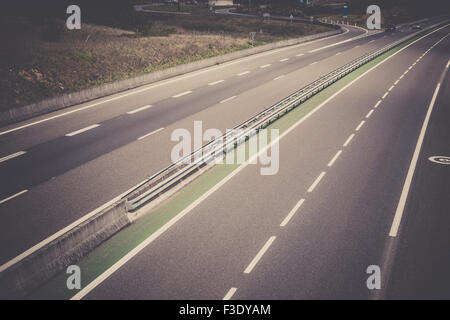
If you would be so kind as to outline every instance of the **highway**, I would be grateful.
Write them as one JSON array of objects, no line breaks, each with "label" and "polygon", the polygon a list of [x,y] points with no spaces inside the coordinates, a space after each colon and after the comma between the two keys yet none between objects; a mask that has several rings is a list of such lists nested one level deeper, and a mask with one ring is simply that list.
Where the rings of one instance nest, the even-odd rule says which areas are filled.
[{"label": "highway", "polygon": [[310,43],[275,50],[195,72],[35,118],[0,129],[0,174],[2,181],[0,188],[0,213],[8,223],[2,224],[0,228],[0,264],[5,262],[137,184],[170,163],[171,133],[175,128],[191,128],[193,120],[202,120],[205,126],[222,130],[233,127],[325,73],[399,36],[372,35],[368,38],[348,40],[365,34],[365,30],[349,27],[344,34]]},{"label": "highway", "polygon": [[[448,270],[450,258],[446,252],[449,203],[445,196],[449,186],[449,166],[430,161],[428,157],[450,155],[448,144],[448,77],[442,77],[449,60],[449,30],[447,26],[411,44],[394,55],[315,109],[286,133],[280,141],[280,171],[274,176],[260,176],[259,166],[246,166],[190,211],[179,221],[115,270],[105,275],[87,290],[83,290],[77,298],[100,299],[263,299],[357,298],[450,297]],[[344,26],[346,31],[341,35],[263,53],[187,74],[48,114],[0,129],[0,213],[6,222],[0,226],[0,264],[6,262],[137,184],[170,163],[171,133],[179,127],[193,131],[193,120],[203,120],[203,128],[231,128],[325,74],[364,54],[413,32],[407,27],[397,32],[370,34],[359,28]],[[378,293],[368,290],[366,268],[370,265],[380,265],[386,286]],[[399,198],[405,193],[409,195],[399,216]],[[411,170],[417,174],[411,184],[405,179]],[[422,131],[426,134],[417,152]],[[417,166],[412,166],[414,155],[418,155]],[[425,131],[424,126],[427,113],[430,117]],[[435,87],[442,81],[438,95]]]},{"label": "highway", "polygon": [[[280,137],[280,171],[274,176],[261,176],[259,166],[248,165],[225,181],[217,190],[201,200],[179,220],[116,266],[108,270],[75,297],[89,299],[331,299],[410,298],[450,298],[448,267],[450,263],[448,252],[450,237],[448,233],[450,203],[448,199],[449,181],[449,165],[428,160],[433,156],[449,156],[449,78],[450,27],[448,25],[412,43],[364,73],[314,109]],[[380,265],[382,276],[382,290],[371,291],[367,287],[367,266]],[[284,77],[290,81],[299,75],[295,72]]]}]

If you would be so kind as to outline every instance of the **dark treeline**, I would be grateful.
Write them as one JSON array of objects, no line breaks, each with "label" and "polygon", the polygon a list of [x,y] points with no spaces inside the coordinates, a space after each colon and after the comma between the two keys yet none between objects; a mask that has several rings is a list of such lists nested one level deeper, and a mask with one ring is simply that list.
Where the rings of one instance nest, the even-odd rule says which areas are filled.
[{"label": "dark treeline", "polygon": [[2,1],[0,13],[3,17],[4,15],[11,16],[24,16],[31,17],[35,19],[58,18],[63,19],[67,16],[66,9],[70,4],[79,5],[82,11],[83,16],[89,17],[105,15],[104,16],[120,14],[121,13],[132,10],[132,6],[137,3],[142,3],[142,1],[130,0],[16,0],[12,1]]},{"label": "dark treeline", "polygon": [[[0,15],[18,15],[30,17],[37,21],[49,18],[58,18],[63,19],[67,16],[65,11],[68,5],[73,4],[77,4],[82,8],[83,21],[90,21],[99,23],[114,24],[114,20],[121,20],[120,24],[123,24],[124,19],[117,19],[124,16],[132,14],[132,5],[139,3],[151,2],[153,1],[133,0],[10,0],[8,1],[2,1],[0,5]],[[449,13],[450,0],[346,0],[342,0],[349,5],[349,12],[356,13],[364,13],[368,5],[374,4],[379,5],[382,9],[391,9],[398,6],[412,15],[432,15]],[[301,6],[300,0],[250,0],[253,7],[254,6],[266,4],[279,7],[293,8]],[[322,13],[320,7],[306,9],[311,14]],[[249,4],[249,0],[235,0],[235,3],[239,3],[244,7]]]}]

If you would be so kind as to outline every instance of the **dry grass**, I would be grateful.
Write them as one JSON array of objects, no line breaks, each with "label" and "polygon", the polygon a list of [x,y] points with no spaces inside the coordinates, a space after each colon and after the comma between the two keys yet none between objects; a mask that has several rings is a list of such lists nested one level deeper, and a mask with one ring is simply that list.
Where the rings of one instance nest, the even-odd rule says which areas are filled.
[{"label": "dry grass", "polygon": [[230,21],[223,18],[208,17],[208,21],[201,21],[197,18],[191,17],[186,20],[177,19],[169,24],[165,19],[153,21],[149,34],[163,34],[163,36],[141,36],[132,31],[87,24],[83,24],[81,30],[65,32],[61,40],[56,42],[41,41],[42,30],[23,18],[6,21],[7,26],[0,35],[4,45],[0,48],[0,109],[3,110],[35,102],[54,96],[125,78],[195,60],[249,47],[248,31],[261,29],[264,33],[258,33],[255,39],[257,44],[328,30],[322,27],[299,25],[292,26],[283,22],[262,23],[261,21],[234,20]]}]

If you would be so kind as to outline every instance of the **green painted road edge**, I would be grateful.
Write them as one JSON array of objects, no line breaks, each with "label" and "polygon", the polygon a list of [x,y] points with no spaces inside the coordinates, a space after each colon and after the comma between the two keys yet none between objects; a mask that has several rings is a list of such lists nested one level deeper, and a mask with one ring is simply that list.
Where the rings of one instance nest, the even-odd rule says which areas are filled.
[{"label": "green painted road edge", "polygon": [[[124,256],[156,231],[171,219],[240,166],[239,164],[229,165],[217,165],[204,173],[174,195],[172,199],[154,211],[143,216],[131,225],[110,238],[78,262],[81,272],[81,281],[82,287],[86,286]],[[285,115],[268,126],[267,129],[279,129],[281,134],[328,98],[363,73],[418,38],[414,37],[403,44],[387,52],[357,69],[321,91]],[[63,271],[29,295],[25,299],[69,299],[80,290],[67,290],[66,282],[69,275]]]}]

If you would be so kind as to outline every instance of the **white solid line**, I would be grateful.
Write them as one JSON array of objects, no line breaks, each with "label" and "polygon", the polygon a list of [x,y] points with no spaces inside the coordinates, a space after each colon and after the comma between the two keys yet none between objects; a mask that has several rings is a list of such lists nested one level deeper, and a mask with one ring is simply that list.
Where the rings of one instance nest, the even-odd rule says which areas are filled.
[{"label": "white solid line", "polygon": [[26,189],[24,190],[23,190],[11,196],[0,201],[0,204],[2,204],[8,201],[21,195],[22,194],[27,192],[28,190]]},{"label": "white solid line", "polygon": [[160,131],[164,129],[165,128],[160,128],[147,134],[138,138],[138,140],[141,140]]},{"label": "white solid line", "polygon": [[0,158],[0,163],[22,155],[26,153],[26,151],[20,151],[9,155],[2,158]]},{"label": "white solid line", "polygon": [[389,93],[390,92],[386,92],[382,97],[382,99],[385,99]]},{"label": "white solid line", "polygon": [[392,85],[388,90],[389,91],[391,91],[395,86],[396,85]]},{"label": "white solid line", "polygon": [[422,127],[409,168],[402,191],[397,207],[389,234],[392,238],[397,236],[398,231],[402,217],[407,199],[410,187],[417,163],[424,138],[427,128],[430,117],[440,88],[440,84],[439,82],[435,90],[431,101],[425,118]]},{"label": "white solid line", "polygon": [[343,150],[339,150],[335,155],[330,161],[327,166],[330,167],[334,164],[338,157],[341,155],[342,151]]},{"label": "white solid line", "polygon": [[245,71],[243,72],[236,75],[239,76],[240,76],[250,73],[250,71]]},{"label": "white solid line", "polygon": [[312,63],[309,65],[313,65],[317,63],[317,61]]},{"label": "white solid line", "polygon": [[244,271],[244,273],[249,274],[253,269],[259,261],[270,246],[276,238],[275,236],[271,236],[264,245],[251,262]]},{"label": "white solid line", "polygon": [[230,289],[224,297],[223,300],[230,300],[231,298],[237,290],[237,288],[234,287],[230,288]]},{"label": "white solid line", "polygon": [[449,60],[446,66],[446,68],[449,68],[450,64],[450,60]]},{"label": "white solid line", "polygon": [[261,68],[265,68],[271,66],[271,64],[267,64],[265,65],[259,67]]},{"label": "white solid line", "polygon": [[356,128],[355,131],[359,131],[364,124],[366,122],[364,120],[362,121],[361,122]]},{"label": "white solid line", "polygon": [[184,92],[183,92],[179,94],[173,96],[173,98],[177,98],[182,96],[187,95],[193,92],[191,91],[186,91]]},{"label": "white solid line", "polygon": [[67,134],[64,136],[68,136],[69,137],[77,135],[84,132],[95,128],[100,126],[99,124],[96,124],[89,126],[73,132]]},{"label": "white solid line", "polygon": [[277,77],[272,80],[277,80],[282,78],[286,76],[285,75],[281,75]]},{"label": "white solid line", "polygon": [[347,147],[348,145],[355,135],[356,134],[351,134],[347,139],[343,145],[343,147]]},{"label": "white solid line", "polygon": [[402,74],[399,79],[400,79],[400,80],[404,78],[405,74]]},{"label": "white solid line", "polygon": [[300,57],[304,55],[304,53],[301,53],[296,55],[298,57]]},{"label": "white solid line", "polygon": [[406,70],[403,75],[406,75],[409,71],[410,70]]},{"label": "white solid line", "polygon": [[[222,180],[214,186],[161,227],[118,261],[115,263],[70,299],[73,300],[80,300],[88,294],[95,288],[124,265],[167,230],[187,214],[224,185],[249,165],[249,163],[253,163],[258,156],[264,152],[274,144],[279,142],[282,138],[286,136],[317,112],[337,96],[363,77],[410,46],[438,31],[445,27],[444,26],[417,39],[394,53],[357,77],[329,97],[286,130],[276,139],[265,146],[256,154],[238,167]],[[139,184],[111,200],[107,203],[91,212],[57,233],[49,237],[1,266],[0,267],[0,273],[20,261],[29,255],[55,239],[60,235],[66,232],[83,221],[85,221],[111,204],[120,199],[130,191],[140,184]]]},{"label": "white solid line", "polygon": [[400,80],[399,79],[395,81],[394,85],[397,85],[398,84]]},{"label": "white solid line", "polygon": [[414,67],[412,66],[411,66],[407,69],[410,70]]},{"label": "white solid line", "polygon": [[289,59],[289,58],[285,58],[278,61],[283,62],[290,60]]},{"label": "white solid line", "polygon": [[327,172],[321,172],[321,174],[320,174],[306,192],[311,193],[319,183],[323,177],[326,173]]},{"label": "white solid line", "polygon": [[235,96],[231,96],[233,97],[230,97],[219,102],[220,103],[225,103],[237,97]]},{"label": "white solid line", "polygon": [[219,80],[214,82],[208,83],[209,86],[213,86],[220,83],[224,82],[226,80]]},{"label": "white solid line", "polygon": [[127,114],[134,114],[141,111],[145,110],[152,107],[152,105],[148,105],[144,106],[140,108],[127,112]]},{"label": "white solid line", "polygon": [[382,100],[381,99],[375,104],[374,109],[375,109],[381,104]]},{"label": "white solid line", "polygon": [[285,227],[287,224],[298,210],[305,200],[305,199],[302,198],[293,208],[285,218],[280,225],[280,227]]},{"label": "white solid line", "polygon": [[369,118],[372,114],[374,111],[374,109],[372,109],[367,113],[366,118]]}]

